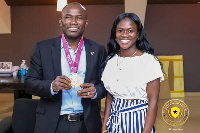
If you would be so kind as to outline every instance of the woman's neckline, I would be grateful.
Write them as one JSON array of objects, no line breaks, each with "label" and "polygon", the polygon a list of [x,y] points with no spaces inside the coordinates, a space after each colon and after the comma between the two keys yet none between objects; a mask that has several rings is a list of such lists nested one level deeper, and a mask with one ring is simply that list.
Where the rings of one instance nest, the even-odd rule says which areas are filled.
[{"label": "woman's neckline", "polygon": [[128,57],[122,57],[117,54],[115,55],[119,58],[136,58],[141,57],[147,53],[145,52],[142,53],[144,54],[134,56]]}]

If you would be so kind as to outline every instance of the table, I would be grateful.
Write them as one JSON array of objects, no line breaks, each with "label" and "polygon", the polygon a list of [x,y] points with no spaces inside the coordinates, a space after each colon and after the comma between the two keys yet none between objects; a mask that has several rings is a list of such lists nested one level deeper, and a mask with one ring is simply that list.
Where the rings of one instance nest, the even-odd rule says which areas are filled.
[{"label": "table", "polygon": [[32,98],[32,95],[28,94],[24,91],[24,81],[25,77],[17,78],[19,77],[11,77],[13,76],[8,77],[4,76],[6,77],[1,76],[0,79],[0,89],[4,88],[13,90],[14,92],[14,99],[21,98]]}]

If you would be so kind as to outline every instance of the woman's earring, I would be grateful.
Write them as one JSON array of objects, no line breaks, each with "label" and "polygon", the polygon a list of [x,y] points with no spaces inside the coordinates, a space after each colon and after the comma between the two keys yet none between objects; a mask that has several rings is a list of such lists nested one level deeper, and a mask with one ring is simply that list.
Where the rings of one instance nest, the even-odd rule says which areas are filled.
[{"label": "woman's earring", "polygon": [[139,41],[139,37],[138,36],[137,41]]}]

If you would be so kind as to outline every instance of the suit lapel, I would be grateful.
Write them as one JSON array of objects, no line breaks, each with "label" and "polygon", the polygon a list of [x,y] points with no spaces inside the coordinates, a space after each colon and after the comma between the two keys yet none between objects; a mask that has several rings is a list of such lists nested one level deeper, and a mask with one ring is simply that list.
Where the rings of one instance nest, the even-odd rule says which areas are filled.
[{"label": "suit lapel", "polygon": [[54,42],[51,47],[52,52],[53,64],[55,77],[58,76],[62,75],[61,74],[61,37],[57,37],[55,40],[55,44]]},{"label": "suit lapel", "polygon": [[85,78],[85,82],[89,82],[90,77],[93,67],[93,63],[92,65],[93,60],[92,62],[93,56],[92,52],[94,52],[92,48],[92,44],[86,39],[84,37],[84,41],[86,53],[86,71]]}]

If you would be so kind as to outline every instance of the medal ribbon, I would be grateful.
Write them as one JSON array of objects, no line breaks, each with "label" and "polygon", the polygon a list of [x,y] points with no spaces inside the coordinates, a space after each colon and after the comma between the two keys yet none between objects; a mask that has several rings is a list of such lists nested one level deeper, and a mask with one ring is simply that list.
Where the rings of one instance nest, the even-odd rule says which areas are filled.
[{"label": "medal ribbon", "polygon": [[81,52],[83,45],[83,36],[82,36],[80,41],[79,44],[75,59],[74,63],[70,54],[66,39],[65,38],[64,34],[62,34],[62,40],[66,56],[72,75],[73,73],[77,73],[78,69],[78,67],[80,60]]}]

